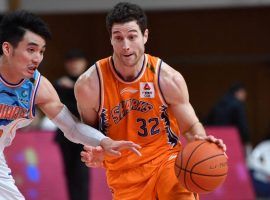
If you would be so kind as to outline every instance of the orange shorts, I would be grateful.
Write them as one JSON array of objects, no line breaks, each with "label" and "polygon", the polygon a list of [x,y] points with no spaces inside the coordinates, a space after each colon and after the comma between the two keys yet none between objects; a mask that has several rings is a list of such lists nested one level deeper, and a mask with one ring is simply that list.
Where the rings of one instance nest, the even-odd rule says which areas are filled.
[{"label": "orange shorts", "polygon": [[117,171],[107,171],[107,178],[108,184],[112,192],[113,198],[115,200],[197,200],[199,199],[198,195],[188,191],[181,186],[175,175],[174,168],[175,159],[177,154],[174,154],[169,157],[165,157],[161,156],[152,161],[141,166],[136,168],[132,169]]}]

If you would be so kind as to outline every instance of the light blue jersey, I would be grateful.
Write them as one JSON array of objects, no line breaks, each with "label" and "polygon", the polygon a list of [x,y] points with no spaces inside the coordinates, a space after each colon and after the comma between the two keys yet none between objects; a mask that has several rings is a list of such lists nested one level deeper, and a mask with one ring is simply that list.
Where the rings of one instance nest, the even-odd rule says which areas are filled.
[{"label": "light blue jersey", "polygon": [[3,151],[6,146],[10,145],[12,141],[15,136],[17,129],[24,127],[30,124],[34,117],[35,113],[35,106],[34,108],[35,96],[39,85],[40,79],[40,73],[36,70],[32,78],[22,80],[19,84],[14,84],[8,83],[0,74],[0,200],[25,200],[25,199],[18,189],[14,183],[14,179],[11,175],[11,170],[7,165],[5,159]]},{"label": "light blue jersey", "polygon": [[23,79],[20,83],[16,84],[12,84],[5,81],[3,77],[0,75],[0,151],[3,151],[4,148],[10,144],[15,135],[17,129],[21,128],[28,125],[32,121],[35,114],[34,100],[39,83],[40,79],[40,73],[36,70],[32,78],[28,79]]}]

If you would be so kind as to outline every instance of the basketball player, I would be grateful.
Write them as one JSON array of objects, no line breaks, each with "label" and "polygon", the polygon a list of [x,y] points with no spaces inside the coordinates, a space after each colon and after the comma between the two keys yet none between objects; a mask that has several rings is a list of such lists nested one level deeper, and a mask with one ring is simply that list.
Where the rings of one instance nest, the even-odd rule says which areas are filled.
[{"label": "basketball player", "polygon": [[130,150],[135,153],[140,154],[137,149],[140,146],[128,141],[115,141],[105,136],[95,129],[83,124],[76,120],[65,106],[61,103],[55,90],[51,84],[45,77],[41,76],[37,69],[43,57],[46,46],[46,39],[50,38],[50,33],[45,23],[39,18],[30,13],[23,11],[17,11],[4,16],[0,24],[0,42],[1,46],[0,51],[0,200],[23,200],[24,198],[15,185],[12,177],[11,172],[6,163],[3,152],[5,147],[11,144],[17,129],[27,126],[33,119],[35,114],[35,105],[38,105],[43,112],[61,129],[69,140],[86,145],[96,146],[100,145],[109,154],[115,156],[119,156],[122,149]]},{"label": "basketball player", "polygon": [[[107,15],[106,23],[113,49],[113,55],[98,61],[81,76],[75,85],[75,94],[81,116],[86,123],[93,126],[98,124],[101,131],[106,135],[116,140],[123,139],[132,141],[141,145],[141,157],[137,157],[126,151],[122,153],[122,157],[118,158],[105,155],[104,160],[107,176],[107,181],[112,193],[114,200],[181,200],[196,200],[199,196],[188,191],[180,185],[175,175],[174,168],[175,159],[181,148],[179,138],[180,132],[189,142],[198,139],[205,139],[217,143],[225,152],[226,148],[222,140],[206,135],[204,128],[198,119],[189,101],[188,90],[184,79],[181,74],[160,59],[145,53],[145,45],[147,41],[149,32],[147,28],[146,17],[142,9],[138,5],[127,3],[119,3]],[[102,148],[85,147],[86,151],[81,153],[83,161],[90,167],[102,166],[103,157]]]}]

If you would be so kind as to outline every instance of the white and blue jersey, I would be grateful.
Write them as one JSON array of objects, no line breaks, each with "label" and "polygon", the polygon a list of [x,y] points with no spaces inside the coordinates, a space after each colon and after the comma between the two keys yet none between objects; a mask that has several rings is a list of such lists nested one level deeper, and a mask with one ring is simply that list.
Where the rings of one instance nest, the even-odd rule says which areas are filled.
[{"label": "white and blue jersey", "polygon": [[0,76],[0,151],[1,153],[6,146],[10,145],[16,133],[16,130],[26,126],[32,121],[35,114],[35,109],[34,105],[35,95],[39,84],[40,78],[40,73],[36,70],[32,78],[30,79],[23,79],[20,83],[16,84],[12,84],[5,81],[3,77]]},{"label": "white and blue jersey", "polygon": [[15,185],[14,180],[11,175],[11,171],[7,165],[5,159],[3,151],[6,146],[10,145],[12,141],[15,136],[17,129],[24,127],[30,124],[34,117],[35,113],[35,106],[34,108],[35,96],[39,85],[40,79],[40,73],[36,70],[32,78],[28,79],[23,79],[20,83],[16,84],[12,84],[7,81],[0,75],[0,200],[26,200]]}]

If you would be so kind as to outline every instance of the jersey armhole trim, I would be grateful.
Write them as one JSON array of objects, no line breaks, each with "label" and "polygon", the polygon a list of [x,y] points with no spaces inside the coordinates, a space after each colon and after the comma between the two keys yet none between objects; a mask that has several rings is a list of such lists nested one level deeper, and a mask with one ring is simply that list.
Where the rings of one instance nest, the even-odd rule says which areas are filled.
[{"label": "jersey armhole trim", "polygon": [[160,59],[159,60],[157,63],[157,81],[159,93],[159,98],[160,96],[161,101],[164,105],[168,106],[168,104],[165,99],[164,95],[161,89],[160,82],[160,77],[161,69],[163,61]]},{"label": "jersey armhole trim", "polygon": [[96,62],[95,65],[96,69],[99,82],[99,101],[98,116],[100,116],[100,114],[101,114],[104,102],[104,91],[103,80],[102,73],[100,67],[99,62]]},{"label": "jersey armhole trim", "polygon": [[34,118],[35,116],[35,100],[36,96],[39,86],[41,78],[41,76],[40,72],[38,72],[36,80],[34,84],[34,89],[31,99],[30,115],[30,118]]}]

